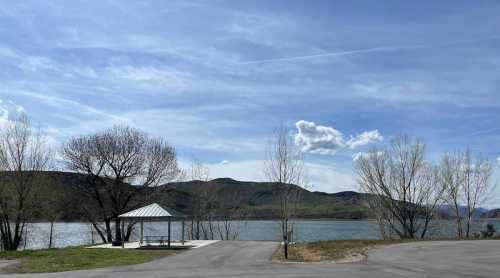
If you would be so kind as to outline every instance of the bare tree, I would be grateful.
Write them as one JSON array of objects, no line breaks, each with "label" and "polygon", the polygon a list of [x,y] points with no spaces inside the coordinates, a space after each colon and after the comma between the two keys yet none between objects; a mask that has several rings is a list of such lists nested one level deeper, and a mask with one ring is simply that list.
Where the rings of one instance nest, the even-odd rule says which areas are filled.
[{"label": "bare tree", "polygon": [[[492,164],[480,155],[474,160],[470,149],[463,152],[457,152],[453,155],[447,154],[444,155],[441,162],[441,180],[446,189],[444,199],[447,204],[450,208],[456,220],[457,228],[457,237],[471,237],[471,231],[477,208],[485,202],[490,193],[493,188],[491,181],[492,169]],[[465,214],[461,211],[464,206]]]},{"label": "bare tree", "polygon": [[464,155],[464,167],[465,175],[463,191],[464,189],[464,200],[466,205],[467,211],[466,227],[465,236],[468,238],[471,234],[471,229],[477,208],[486,201],[492,188],[490,180],[492,173],[492,164],[480,155],[474,160],[473,159],[470,150],[467,150]]},{"label": "bare tree", "polygon": [[192,197],[192,201],[191,222],[188,228],[189,237],[193,239],[214,239],[215,235],[215,229],[213,220],[215,211],[214,200],[216,196],[213,194],[212,189],[207,183],[209,179],[210,172],[208,167],[207,167],[201,162],[197,160],[193,160],[190,167],[187,172],[187,176],[192,182],[196,183],[196,188]]},{"label": "bare tree", "polygon": [[437,181],[437,169],[424,160],[425,146],[423,142],[404,135],[392,140],[389,148],[381,149],[374,148],[367,154],[359,157],[355,162],[355,166],[358,176],[358,182],[362,191],[371,194],[373,199],[370,203],[372,209],[378,217],[380,225],[387,227],[400,238],[415,238],[419,232],[422,239],[425,235],[430,222],[443,192]]},{"label": "bare tree", "polygon": [[0,179],[0,233],[4,250],[17,250],[23,238],[27,223],[32,215],[36,207],[35,197],[41,172],[49,169],[51,165],[52,154],[42,133],[38,130],[33,129],[26,115],[22,115],[16,119],[7,123],[2,129],[0,133],[0,171],[2,171]]},{"label": "bare tree", "polygon": [[239,237],[241,226],[245,224],[245,211],[244,202],[241,195],[236,191],[230,197],[232,205],[224,207],[219,208],[220,212],[217,218],[216,229],[219,236],[220,240],[235,240]]},{"label": "bare tree", "polygon": [[225,211],[225,215],[220,216],[216,223],[216,230],[219,236],[219,240],[236,240],[239,236],[241,226],[243,222],[242,218],[243,216],[241,209],[236,208]]},{"label": "bare tree", "polygon": [[290,233],[292,230],[294,217],[296,216],[297,208],[300,198],[301,188],[296,186],[304,185],[304,161],[301,153],[296,147],[290,135],[290,130],[282,125],[275,133],[275,138],[269,144],[266,159],[264,163],[264,173],[269,182],[273,182],[273,196],[279,205],[279,217],[281,233],[284,246],[284,255],[286,260],[288,257],[288,249]]},{"label": "bare tree", "polygon": [[195,188],[192,191],[192,206],[190,222],[187,230],[189,239],[207,239],[234,240],[239,236],[240,227],[243,222],[244,214],[244,210],[241,205],[242,201],[238,193],[234,194],[229,198],[230,202],[221,202],[217,202],[217,187],[209,181],[210,171],[203,163],[197,160],[193,160],[189,169],[184,171],[186,179],[195,184]]},{"label": "bare tree", "polygon": [[[167,142],[160,138],[151,138],[145,133],[137,129],[125,126],[115,126],[102,132],[91,135],[74,138],[64,145],[62,154],[66,161],[68,169],[86,175],[86,181],[78,185],[78,189],[87,199],[81,206],[82,211],[100,236],[103,242],[107,242],[127,240],[132,231],[133,223],[129,223],[124,239],[122,239],[121,223],[117,216],[149,199],[153,189],[162,183],[172,180],[179,174],[175,150]],[[111,223],[114,219],[114,236],[112,232]],[[104,222],[104,227],[101,226],[100,222]]]},{"label": "bare tree", "polygon": [[459,238],[463,238],[463,217],[461,211],[461,204],[462,188],[464,177],[462,168],[463,160],[462,154],[458,152],[451,154],[444,154],[440,163],[440,181],[445,190],[443,196],[444,203],[448,206],[454,217],[456,222],[456,231]]}]

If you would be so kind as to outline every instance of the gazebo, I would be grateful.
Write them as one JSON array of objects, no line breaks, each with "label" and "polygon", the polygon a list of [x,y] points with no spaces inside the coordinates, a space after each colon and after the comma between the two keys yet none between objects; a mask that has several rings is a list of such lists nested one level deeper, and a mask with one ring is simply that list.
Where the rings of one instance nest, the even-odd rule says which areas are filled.
[{"label": "gazebo", "polygon": [[167,221],[168,223],[168,248],[171,248],[171,220],[174,218],[182,218],[182,244],[184,244],[184,215],[172,209],[168,208],[165,209],[156,203],[154,203],[147,206],[142,207],[120,215],[117,217],[123,221],[121,221],[122,225],[121,229],[122,233],[122,246],[124,249],[124,230],[125,226],[124,223],[126,220],[131,221],[138,221],[140,224],[140,245],[142,246],[144,239],[144,222]]}]

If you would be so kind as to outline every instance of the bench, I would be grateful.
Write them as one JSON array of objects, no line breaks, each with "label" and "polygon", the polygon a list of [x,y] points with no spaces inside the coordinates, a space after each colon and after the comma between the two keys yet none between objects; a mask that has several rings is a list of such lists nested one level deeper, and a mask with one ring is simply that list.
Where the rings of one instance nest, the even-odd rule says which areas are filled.
[{"label": "bench", "polygon": [[144,240],[141,244],[141,245],[143,244],[147,245],[153,243],[157,243],[161,246],[169,244],[168,243],[168,236],[144,236]]}]

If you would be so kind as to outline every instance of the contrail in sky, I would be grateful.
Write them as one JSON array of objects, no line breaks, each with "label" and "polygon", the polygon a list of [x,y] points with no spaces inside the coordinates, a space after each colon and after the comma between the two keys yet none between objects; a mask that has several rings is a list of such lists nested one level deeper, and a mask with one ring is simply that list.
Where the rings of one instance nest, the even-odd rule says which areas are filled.
[{"label": "contrail in sky", "polygon": [[278,62],[287,61],[304,60],[313,58],[324,57],[328,57],[343,56],[357,54],[376,52],[396,51],[401,50],[411,49],[426,48],[422,45],[416,45],[414,46],[403,46],[383,47],[379,47],[360,49],[351,50],[334,52],[330,52],[318,54],[300,56],[286,57],[280,58],[268,59],[249,61],[238,63],[240,65],[261,63]]},{"label": "contrail in sky", "polygon": [[499,36],[492,36],[485,39],[479,39],[461,40],[444,43],[433,45],[418,45],[396,46],[387,46],[359,49],[350,50],[333,52],[329,52],[317,54],[309,55],[287,57],[257,60],[242,62],[236,64],[240,65],[255,64],[262,63],[283,62],[290,61],[305,60],[313,58],[326,57],[331,57],[352,55],[359,54],[377,52],[386,52],[404,50],[418,49],[438,47],[445,47],[457,45],[468,44],[486,40],[496,40],[500,38]]}]

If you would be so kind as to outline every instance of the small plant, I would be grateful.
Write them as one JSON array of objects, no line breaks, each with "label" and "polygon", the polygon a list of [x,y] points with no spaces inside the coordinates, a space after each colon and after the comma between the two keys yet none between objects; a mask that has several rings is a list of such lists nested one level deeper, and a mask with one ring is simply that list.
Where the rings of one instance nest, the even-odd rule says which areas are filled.
[{"label": "small plant", "polygon": [[493,224],[489,223],[486,225],[486,229],[483,231],[481,231],[483,238],[489,238],[494,236],[496,232],[496,230]]}]

